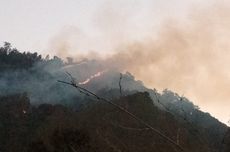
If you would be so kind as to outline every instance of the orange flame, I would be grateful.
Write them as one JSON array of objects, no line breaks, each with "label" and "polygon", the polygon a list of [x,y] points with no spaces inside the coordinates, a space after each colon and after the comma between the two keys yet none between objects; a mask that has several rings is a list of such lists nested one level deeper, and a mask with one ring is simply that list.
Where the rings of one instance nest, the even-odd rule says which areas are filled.
[{"label": "orange flame", "polygon": [[78,84],[83,85],[87,84],[93,79],[97,77],[99,77],[106,71],[104,70],[105,71],[100,71],[86,79],[86,80],[78,83]]}]

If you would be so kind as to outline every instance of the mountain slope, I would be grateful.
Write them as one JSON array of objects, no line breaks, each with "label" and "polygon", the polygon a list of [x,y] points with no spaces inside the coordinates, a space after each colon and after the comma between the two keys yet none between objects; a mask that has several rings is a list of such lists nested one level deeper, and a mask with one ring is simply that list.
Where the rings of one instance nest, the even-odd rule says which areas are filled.
[{"label": "mountain slope", "polygon": [[[84,96],[77,90],[69,86],[57,83],[58,80],[70,81],[73,76],[72,80],[81,86],[94,92],[100,96],[104,97],[123,106],[174,140],[188,150],[201,151],[217,151],[221,149],[228,149],[229,141],[229,135],[227,126],[221,123],[210,115],[199,110],[199,108],[186,98],[175,93],[167,89],[160,93],[155,89],[149,89],[140,81],[135,80],[134,76],[127,72],[122,74],[122,78],[120,80],[120,70],[109,68],[100,61],[94,60],[86,60],[75,63],[66,63],[56,56],[51,59],[47,57],[44,59],[36,53],[25,52],[21,53],[16,49],[12,49],[9,44],[5,44],[5,46],[0,48],[0,134],[0,151],[74,151],[73,149],[80,151],[146,151],[154,149],[160,151],[175,151],[175,147],[170,144],[123,113],[112,107],[103,103],[98,103],[88,96]],[[120,90],[123,96],[121,99]],[[118,87],[120,82],[121,88]]]},{"label": "mountain slope", "polygon": [[[153,151],[170,152],[179,151],[176,147],[158,135],[136,121],[125,113],[120,111],[116,108],[106,103],[89,100],[78,112],[66,107],[59,105],[53,105],[45,104],[35,107],[29,104],[29,99],[25,95],[16,95],[0,98],[0,117],[1,123],[0,150],[6,152],[11,152],[20,151],[25,152],[29,151],[34,152],[42,151],[47,152],[57,152],[65,151],[69,152],[80,151],[95,151],[99,152],[128,151],[144,152]],[[154,105],[148,93],[137,93],[112,101],[124,107],[137,116],[147,122],[183,147],[187,151],[208,152],[213,151],[219,151],[220,141],[213,136],[209,136],[206,129],[193,124],[184,123],[170,113],[163,111]],[[229,145],[225,144],[225,150]],[[215,143],[210,142],[210,138]]]}]

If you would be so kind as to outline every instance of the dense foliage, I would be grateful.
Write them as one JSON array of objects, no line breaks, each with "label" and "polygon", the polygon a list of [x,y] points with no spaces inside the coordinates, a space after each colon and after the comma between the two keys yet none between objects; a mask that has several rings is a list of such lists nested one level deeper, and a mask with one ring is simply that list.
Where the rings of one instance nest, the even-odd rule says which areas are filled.
[{"label": "dense foliage", "polygon": [[35,53],[26,52],[20,53],[17,49],[13,48],[12,50],[11,45],[11,44],[7,42],[6,41],[3,47],[0,47],[0,70],[17,69],[26,69],[30,68],[37,62],[42,61],[42,59],[41,55],[37,55],[39,54],[35,52]]},{"label": "dense foliage", "polygon": [[[64,151],[68,152],[81,151],[141,151],[173,151],[171,145],[155,135],[150,134],[148,130],[141,130],[142,126],[112,107],[105,104],[95,102],[92,98],[83,95],[71,87],[57,83],[57,80],[64,80],[69,81],[69,76],[66,71],[70,72],[76,79],[76,81],[85,80],[93,74],[103,69],[99,62],[95,61],[85,61],[81,63],[76,63],[69,57],[66,64],[59,58],[55,56],[51,59],[48,56],[44,58],[36,53],[24,52],[22,53],[16,49],[13,49],[10,44],[6,42],[3,47],[0,47],[0,152],[29,151],[59,152]],[[228,128],[210,115],[199,110],[199,108],[186,98],[166,89],[161,94],[154,90],[146,88],[141,81],[136,81],[134,77],[128,72],[122,75],[122,98],[120,98],[120,92],[118,82],[120,73],[111,69],[106,72],[101,76],[93,80],[88,84],[83,86],[99,95],[118,103],[144,120],[148,122],[174,140],[180,140],[180,144],[188,150],[195,151],[217,151],[220,149],[229,149],[229,133],[226,132]]]},{"label": "dense foliage", "polygon": [[[26,94],[18,94],[16,95],[0,97],[0,151],[9,152],[41,152],[73,152],[77,151],[82,152],[108,152],[123,151],[147,152],[152,151],[171,152],[178,151],[173,145],[136,121],[128,116],[128,115],[105,103],[88,102],[79,112],[61,105],[42,104],[36,107],[31,105]],[[221,149],[228,149],[229,143],[228,139],[229,135],[226,135],[223,148],[221,142],[213,135],[209,137],[208,131],[201,127],[196,125],[187,124],[182,122],[168,113],[159,109],[151,103],[152,101],[148,93],[138,93],[112,101],[125,107],[131,112],[177,142],[188,152],[208,152],[213,151],[217,152]]]}]

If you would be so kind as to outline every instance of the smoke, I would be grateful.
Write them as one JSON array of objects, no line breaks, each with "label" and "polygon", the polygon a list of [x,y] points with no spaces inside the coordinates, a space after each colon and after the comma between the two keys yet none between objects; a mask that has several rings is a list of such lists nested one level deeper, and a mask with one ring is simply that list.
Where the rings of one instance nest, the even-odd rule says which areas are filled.
[{"label": "smoke", "polygon": [[229,31],[230,23],[230,7],[229,3],[223,4],[218,4],[203,10],[196,9],[189,15],[186,21],[168,20],[163,23],[158,33],[156,38],[151,38],[147,40],[123,46],[122,51],[117,51],[112,57],[108,58],[107,62],[111,62],[111,65],[117,65],[122,70],[127,70],[134,74],[136,78],[141,79],[148,87],[155,87],[158,89],[168,88],[182,94],[184,94],[191,99],[204,110],[212,113],[223,121],[227,121],[227,114],[230,110],[225,107],[230,107],[228,100],[229,100],[230,82],[230,74],[228,69],[230,64],[230,29]]},{"label": "smoke", "polygon": [[[100,26],[103,34],[110,38],[110,43],[114,42],[112,54],[108,54],[105,58],[99,56],[89,55],[79,55],[79,51],[75,58],[79,61],[79,57],[84,58],[94,58],[98,60],[107,68],[114,68],[120,71],[128,71],[135,75],[136,78],[142,80],[144,84],[151,88],[156,88],[161,90],[167,88],[184,95],[191,99],[203,109],[213,114],[221,120],[226,122],[229,114],[227,107],[230,107],[228,100],[230,91],[230,73],[228,69],[230,64],[230,28],[230,4],[227,2],[218,2],[213,5],[208,7],[193,7],[187,17],[179,19],[169,18],[162,22],[157,30],[152,29],[147,37],[142,40],[135,40],[127,36],[130,32],[128,28],[134,26],[132,20],[132,13],[118,13],[118,16],[114,17],[116,13],[115,8],[104,10],[108,12],[103,16],[103,11],[99,13],[101,17],[96,19],[99,23],[95,24]],[[97,41],[105,41],[106,45],[106,38]],[[59,41],[64,42],[65,37]],[[61,48],[62,52],[67,52]],[[130,18],[126,17],[130,14]]]}]

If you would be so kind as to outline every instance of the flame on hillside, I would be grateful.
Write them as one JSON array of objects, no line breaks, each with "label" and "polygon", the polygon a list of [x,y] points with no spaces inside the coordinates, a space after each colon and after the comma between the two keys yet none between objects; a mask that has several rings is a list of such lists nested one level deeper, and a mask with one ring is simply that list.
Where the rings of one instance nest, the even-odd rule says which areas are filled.
[{"label": "flame on hillside", "polygon": [[[134,26],[128,22],[123,22],[125,17],[129,20],[130,16],[118,16],[118,18],[113,18],[113,14],[117,15],[120,11],[112,13],[112,18],[108,12],[101,13],[102,20],[96,20],[102,25],[100,29],[105,29],[106,39],[101,39],[96,41],[104,44],[108,41],[114,42],[114,48],[112,53],[104,57],[97,56],[101,51],[95,53],[83,54],[77,54],[76,59],[86,58],[89,59],[96,59],[100,61],[104,68],[110,69],[112,68],[122,72],[128,71],[134,75],[137,79],[141,80],[149,87],[161,90],[168,88],[180,94],[185,93],[187,97],[200,106],[202,110],[208,111],[223,121],[227,123],[229,116],[229,106],[230,74],[229,70],[230,58],[230,21],[230,3],[225,0],[221,1],[216,1],[216,3],[207,7],[194,7],[185,19],[168,18],[160,23],[157,29],[153,28],[148,31],[149,35],[142,39],[137,41],[129,40],[129,37],[123,39],[130,27]],[[61,34],[58,38],[57,44],[63,44],[52,50],[60,50],[64,57],[68,55],[68,49],[65,49],[68,44],[65,35]],[[94,76],[91,77],[78,84],[88,84]],[[107,40],[110,35],[111,40]],[[120,40],[122,41],[117,44]]]},{"label": "flame on hillside", "polygon": [[95,74],[90,76],[90,77],[83,81],[78,83],[80,85],[85,85],[89,83],[89,81],[90,83],[92,79],[99,77],[106,72],[105,69],[104,71],[100,71]]}]

